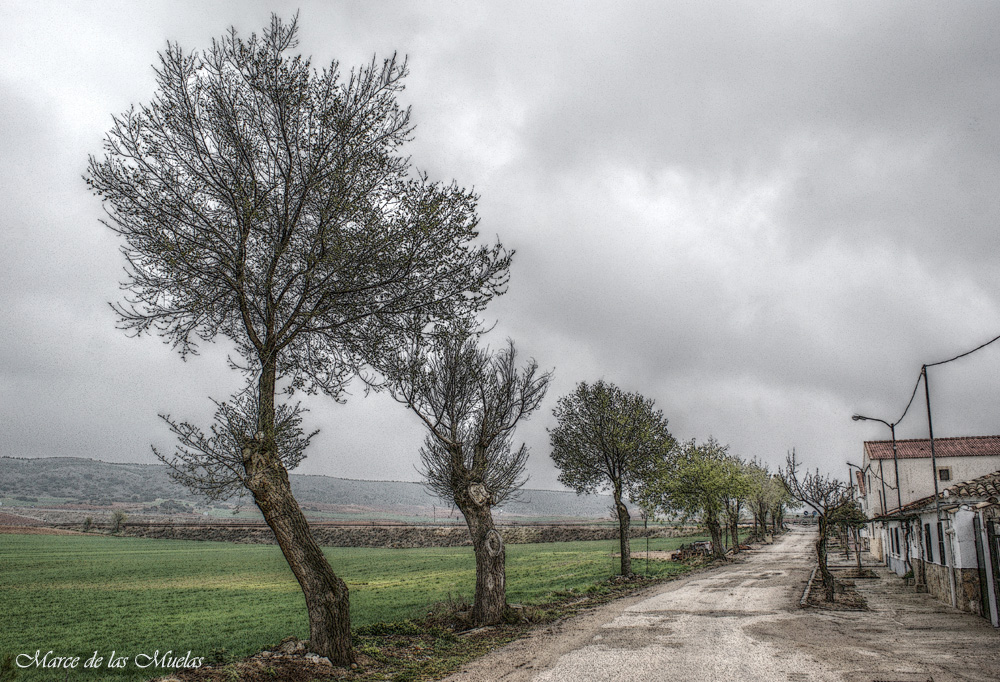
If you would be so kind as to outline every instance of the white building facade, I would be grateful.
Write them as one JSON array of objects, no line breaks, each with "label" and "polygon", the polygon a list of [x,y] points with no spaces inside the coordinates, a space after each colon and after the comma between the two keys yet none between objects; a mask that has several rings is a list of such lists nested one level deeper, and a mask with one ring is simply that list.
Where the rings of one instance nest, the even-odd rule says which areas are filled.
[{"label": "white building facade", "polygon": [[981,615],[1000,628],[1000,436],[935,439],[933,461],[928,439],[896,440],[894,452],[892,441],[865,442],[864,466],[857,475],[863,510],[871,521],[869,531],[872,554],[901,576],[907,576],[912,584],[957,608]]}]

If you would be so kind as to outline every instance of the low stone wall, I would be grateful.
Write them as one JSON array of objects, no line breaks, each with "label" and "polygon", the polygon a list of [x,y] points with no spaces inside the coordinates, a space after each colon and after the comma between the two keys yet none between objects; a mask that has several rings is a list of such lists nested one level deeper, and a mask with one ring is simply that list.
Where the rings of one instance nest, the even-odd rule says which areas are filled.
[{"label": "low stone wall", "polygon": [[928,593],[939,600],[949,604],[951,603],[951,598],[950,583],[947,568],[936,563],[923,561],[923,565],[925,573],[925,577]]},{"label": "low stone wall", "polygon": [[[955,569],[957,607],[962,610],[982,616],[980,596],[980,583],[978,569]],[[948,567],[915,559],[914,564],[923,563],[925,571],[928,593],[940,601],[950,605],[952,601],[951,585]]]},{"label": "low stone wall", "polygon": [[983,615],[980,588],[981,590],[979,573],[977,569],[956,569],[956,580],[958,608],[981,616]]},{"label": "low stone wall", "polygon": [[[312,531],[318,543],[324,546],[402,548],[468,546],[472,544],[466,526],[336,526],[314,525]],[[232,527],[207,525],[201,526],[141,525],[126,525],[123,535],[135,537],[213,541],[259,544],[275,544],[274,536],[267,526],[246,526]],[[609,526],[503,526],[500,530],[505,542],[515,544],[618,539],[618,528]],[[649,537],[679,537],[697,532],[695,528],[656,527],[648,530]],[[630,533],[631,538],[645,537],[644,528],[633,526]]]}]

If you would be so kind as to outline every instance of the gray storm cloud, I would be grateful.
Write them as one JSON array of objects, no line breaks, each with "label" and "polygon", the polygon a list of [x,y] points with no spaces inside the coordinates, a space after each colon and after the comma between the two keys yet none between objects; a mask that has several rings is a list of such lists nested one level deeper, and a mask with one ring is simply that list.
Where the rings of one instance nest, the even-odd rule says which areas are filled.
[{"label": "gray storm cloud", "polygon": [[[555,400],[581,381],[603,378],[656,399],[679,438],[716,436],[739,454],[779,465],[793,445],[807,463],[841,473],[864,439],[886,437],[878,428],[849,421],[855,410],[891,420],[904,408],[921,364],[949,357],[1000,333],[998,268],[1000,40],[1000,6],[984,3],[728,3],[706,9],[702,3],[315,3],[301,3],[301,51],[321,65],[338,58],[345,67],[396,51],[409,57],[411,73],[404,96],[418,126],[410,151],[415,165],[437,179],[454,179],[480,192],[481,233],[516,249],[510,291],[487,310],[494,346],[512,336],[521,351],[557,373],[545,405],[518,433],[531,447],[532,487],[555,487],[546,434]],[[0,384],[0,451],[11,456],[82,455],[114,461],[152,461],[149,443],[170,444],[156,413],[203,419],[239,382],[226,368],[222,344],[185,364],[155,338],[125,339],[105,302],[116,297],[122,263],[114,236],[99,224],[101,209],[80,180],[87,154],[97,154],[111,115],[152,96],[152,64],[168,39],[199,48],[233,24],[243,33],[261,29],[272,10],[290,16],[296,9],[235,3],[131,3],[0,7],[0,171],[4,196]],[[347,477],[413,480],[422,431],[400,405],[358,390],[344,406],[310,398],[309,423],[321,430],[301,471]],[[936,436],[998,434],[995,391],[1000,359],[993,348],[933,372]],[[921,404],[901,427],[903,436],[925,436]]]}]

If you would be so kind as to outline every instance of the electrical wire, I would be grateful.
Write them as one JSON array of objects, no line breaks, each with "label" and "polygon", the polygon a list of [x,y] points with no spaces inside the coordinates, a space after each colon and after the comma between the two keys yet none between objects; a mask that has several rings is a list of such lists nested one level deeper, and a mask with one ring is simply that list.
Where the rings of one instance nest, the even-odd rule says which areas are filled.
[{"label": "electrical wire", "polygon": [[928,367],[940,365],[948,363],[971,354],[995,342],[1000,339],[1000,334],[989,341],[971,350],[956,356],[950,359],[924,365],[924,367]]},{"label": "electrical wire", "polygon": [[915,397],[921,381],[923,378],[923,372],[922,370],[920,374],[919,374],[909,401],[901,416],[892,424],[893,428],[899,424],[903,419],[906,415],[909,409],[913,402]]},{"label": "electrical wire", "polygon": [[955,356],[950,359],[923,365],[920,374],[919,374],[909,401],[901,416],[892,425],[893,428],[900,423],[906,415],[915,398],[916,394],[921,382],[925,377],[925,371],[927,367],[931,367],[946,364],[969,355],[999,340],[1000,340],[1000,334],[989,341],[980,345],[975,348]]}]

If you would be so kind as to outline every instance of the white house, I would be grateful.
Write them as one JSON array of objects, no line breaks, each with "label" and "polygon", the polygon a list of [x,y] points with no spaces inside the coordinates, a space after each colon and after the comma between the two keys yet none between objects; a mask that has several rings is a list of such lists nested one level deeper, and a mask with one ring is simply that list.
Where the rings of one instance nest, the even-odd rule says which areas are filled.
[{"label": "white house", "polygon": [[[869,520],[893,516],[903,507],[935,493],[935,483],[939,492],[958,482],[971,480],[1000,470],[1000,436],[974,436],[953,438],[934,438],[934,459],[932,462],[930,439],[864,441],[864,453],[861,471],[857,472],[862,508]],[[871,554],[894,568],[890,550],[903,542],[903,538],[896,538],[900,531],[899,527],[884,521],[871,524],[869,529]]]},{"label": "white house", "polygon": [[945,488],[938,494],[915,501],[874,520],[884,531],[887,564],[900,576],[912,572],[914,583],[939,599],[957,608],[984,616],[1000,628],[1000,470]]}]

